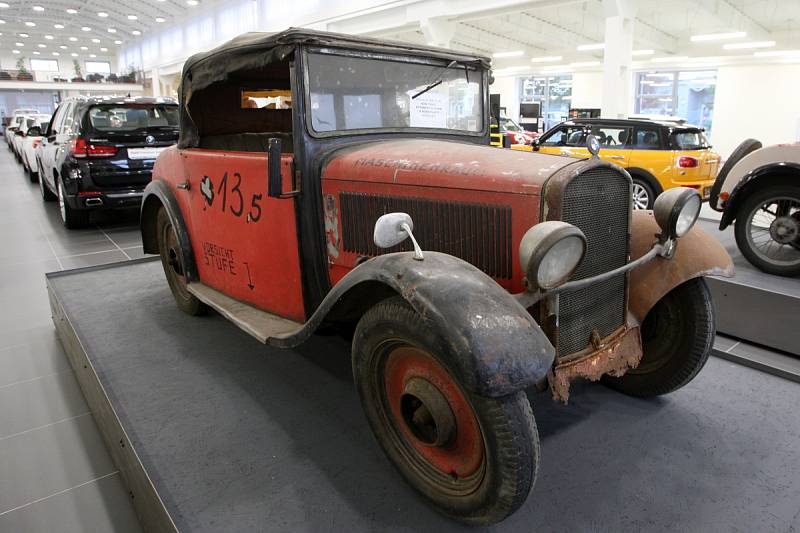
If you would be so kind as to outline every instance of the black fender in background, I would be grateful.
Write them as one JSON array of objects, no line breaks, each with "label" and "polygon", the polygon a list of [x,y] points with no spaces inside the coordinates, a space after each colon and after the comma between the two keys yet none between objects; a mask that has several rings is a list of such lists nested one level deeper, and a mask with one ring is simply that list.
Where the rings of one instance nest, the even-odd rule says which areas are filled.
[{"label": "black fender in background", "polygon": [[546,376],[554,361],[555,349],[534,319],[509,293],[483,272],[465,261],[447,254],[426,251],[424,261],[416,261],[412,252],[391,253],[373,258],[356,267],[334,286],[306,324],[297,332],[284,337],[274,337],[268,340],[269,344],[284,347],[294,346],[305,340],[330,313],[343,305],[369,305],[395,294],[401,295],[427,323],[441,341],[439,355],[468,390],[483,396],[500,397],[533,385]]},{"label": "black fender in background", "polygon": [[164,181],[154,180],[149,183],[145,189],[142,201],[140,216],[140,227],[143,244],[143,249],[145,253],[155,254],[159,253],[156,231],[156,218],[159,207],[164,206],[170,221],[175,230],[182,254],[182,263],[187,281],[198,281],[199,277],[193,254],[190,237],[187,230],[181,210],[172,191]]},{"label": "black fender in background", "polygon": [[798,179],[798,183],[800,183],[800,164],[792,162],[778,162],[762,166],[754,169],[743,176],[731,192],[730,196],[726,202],[719,228],[722,231],[735,220],[740,206],[751,191],[765,183],[769,178],[774,177],[784,176],[788,173],[796,174]]}]

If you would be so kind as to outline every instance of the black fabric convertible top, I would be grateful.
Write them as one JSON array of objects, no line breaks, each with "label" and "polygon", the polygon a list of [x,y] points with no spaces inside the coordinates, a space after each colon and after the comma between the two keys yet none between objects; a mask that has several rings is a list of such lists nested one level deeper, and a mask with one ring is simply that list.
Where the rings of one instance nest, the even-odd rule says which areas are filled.
[{"label": "black fabric convertible top", "polygon": [[372,38],[294,28],[275,33],[253,32],[243,34],[209,51],[191,56],[186,62],[183,69],[180,95],[181,111],[181,131],[178,145],[182,148],[199,146],[199,136],[196,125],[189,111],[192,95],[214,84],[229,79],[234,73],[251,72],[286,60],[299,45],[323,46],[440,59],[473,64],[480,68],[490,68],[490,60],[485,57],[446,49]]}]

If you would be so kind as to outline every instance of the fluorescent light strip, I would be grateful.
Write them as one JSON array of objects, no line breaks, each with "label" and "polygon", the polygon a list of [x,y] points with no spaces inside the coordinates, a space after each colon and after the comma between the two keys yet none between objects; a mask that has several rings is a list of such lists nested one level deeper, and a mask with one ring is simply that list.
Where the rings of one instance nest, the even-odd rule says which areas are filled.
[{"label": "fluorescent light strip", "polygon": [[491,55],[495,58],[499,58],[518,57],[524,55],[524,51],[520,50],[516,50],[518,51],[514,51],[498,52],[494,53]]},{"label": "fluorescent light strip", "polygon": [[776,41],[756,41],[754,42],[730,43],[723,45],[723,48],[727,50],[745,49],[762,48],[767,48],[772,47],[776,45]]},{"label": "fluorescent light strip", "polygon": [[581,62],[573,62],[568,65],[571,67],[580,67],[597,66],[603,64],[599,61],[585,61]]},{"label": "fluorescent light strip", "polygon": [[742,38],[747,36],[747,32],[727,32],[723,33],[707,34],[698,35],[694,35],[689,38],[693,42],[703,42],[712,41],[733,39]]},{"label": "fluorescent light strip", "polygon": [[605,44],[603,43],[595,43],[591,44],[586,44],[577,46],[576,48],[578,51],[582,51],[601,50],[605,48]]},{"label": "fluorescent light strip", "polygon": [[774,50],[772,51],[757,51],[752,54],[756,57],[785,57],[800,56],[800,50]]},{"label": "fluorescent light strip", "polygon": [[663,57],[651,58],[652,62],[660,63],[667,62],[684,61],[689,60],[689,56],[667,56]]},{"label": "fluorescent light strip", "polygon": [[642,56],[653,55],[655,54],[655,50],[651,49],[643,49],[641,50],[636,50],[632,51],[632,56]]},{"label": "fluorescent light strip", "polygon": [[561,56],[544,56],[542,57],[537,57],[531,58],[531,62],[535,63],[550,62],[560,61],[564,58]]}]

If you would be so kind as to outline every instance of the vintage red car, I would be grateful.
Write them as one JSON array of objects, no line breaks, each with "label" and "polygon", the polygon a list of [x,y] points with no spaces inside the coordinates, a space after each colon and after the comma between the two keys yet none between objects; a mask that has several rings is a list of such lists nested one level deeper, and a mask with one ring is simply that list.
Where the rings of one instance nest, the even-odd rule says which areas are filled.
[{"label": "vintage red car", "polygon": [[442,512],[463,522],[485,524],[501,521],[524,503],[539,469],[539,438],[526,390],[537,386],[566,402],[570,379],[589,378],[636,397],[669,393],[688,383],[706,362],[714,337],[714,310],[703,275],[732,273],[731,259],[717,242],[694,227],[701,198],[691,189],[675,189],[661,195],[654,211],[632,212],[629,173],[596,157],[582,159],[494,149],[488,146],[489,59],[460,52],[371,39],[293,29],[274,34],[246,34],[186,62],[181,83],[181,131],[179,143],[159,155],[143,200],[141,226],[145,252],[161,255],[166,277],[180,310],[195,315],[211,307],[264,343],[286,349],[300,344],[322,324],[352,336],[352,364],[356,386],[374,436],[407,481]]}]

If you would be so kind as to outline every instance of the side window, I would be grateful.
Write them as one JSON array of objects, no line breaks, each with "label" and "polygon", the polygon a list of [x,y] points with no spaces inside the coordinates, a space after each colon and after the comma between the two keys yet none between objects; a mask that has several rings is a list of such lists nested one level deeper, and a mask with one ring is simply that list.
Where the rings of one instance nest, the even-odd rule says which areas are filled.
[{"label": "side window", "polygon": [[657,150],[661,148],[660,136],[658,128],[648,127],[644,127],[636,127],[634,131],[634,139],[631,147],[635,149],[653,150]]},{"label": "side window", "polygon": [[63,116],[63,112],[67,104],[62,104],[57,107],[51,119],[50,124],[46,132],[48,136],[54,135],[58,132],[60,128],[59,123]]},{"label": "side window", "polygon": [[631,128],[612,125],[593,124],[591,128],[591,134],[595,136],[600,143],[601,147],[616,149],[620,149],[626,146],[630,136]]},{"label": "side window", "polygon": [[73,135],[77,133],[78,120],[75,116],[76,105],[71,103],[66,110],[64,115],[64,119],[61,130],[61,133],[68,135]]},{"label": "side window", "polygon": [[561,126],[551,134],[542,139],[540,143],[541,146],[567,146],[576,147],[585,145],[585,137],[586,133],[583,126],[576,125],[574,126]]}]

